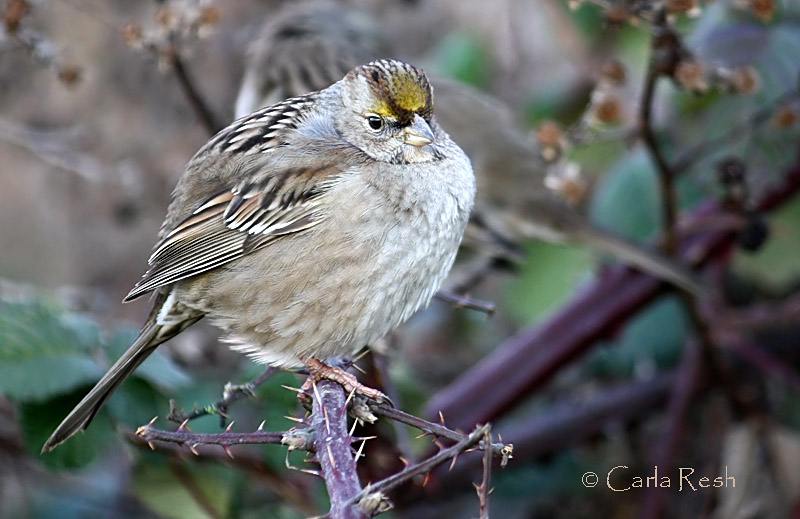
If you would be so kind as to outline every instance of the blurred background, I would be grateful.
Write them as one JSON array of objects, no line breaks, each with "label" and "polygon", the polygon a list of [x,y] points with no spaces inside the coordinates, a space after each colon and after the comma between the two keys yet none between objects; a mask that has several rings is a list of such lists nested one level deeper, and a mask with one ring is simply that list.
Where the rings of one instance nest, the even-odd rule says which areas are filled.
[{"label": "blurred background", "polygon": [[[330,4],[360,16],[380,52],[421,65],[442,83],[442,110],[450,84],[466,84],[466,107],[485,108],[478,119],[452,117],[454,138],[475,128],[513,139],[514,146],[491,142],[475,151],[486,196],[479,206],[482,226],[465,249],[448,283],[448,292],[494,303],[492,314],[437,300],[380,345],[381,361],[361,360],[369,373],[387,368],[400,409],[467,431],[488,420],[516,452],[509,466],[493,473],[492,514],[504,518],[621,517],[800,517],[800,200],[799,109],[800,4],[789,0],[496,0],[355,0]],[[201,322],[164,346],[120,389],[88,430],[46,456],[38,452],[51,431],[130,343],[150,309],[147,297],[123,306],[120,301],[144,271],[173,187],[188,160],[215,129],[230,123],[252,46],[265,26],[306,2],[254,1],[3,0],[0,51],[0,516],[17,518],[171,517],[198,518],[310,517],[328,510],[323,481],[285,466],[285,447],[263,446],[195,457],[174,445],[151,450],[132,439],[131,432],[155,416],[163,429],[172,399],[186,412],[219,400],[225,382],[244,383],[264,370],[218,344],[219,331]],[[536,199],[543,192],[570,215],[575,214],[647,248],[665,246],[719,293],[715,299],[695,299],[617,263],[578,240],[550,244],[518,230],[537,223]],[[480,454],[464,455],[451,471],[434,471],[425,486],[413,480],[391,496],[396,506],[386,517],[475,517],[479,508],[471,482],[480,480]],[[281,387],[303,383],[298,375],[281,372],[229,411],[238,431],[289,429],[294,424],[283,416],[300,414],[294,393]],[[365,484],[403,468],[398,456],[420,459],[432,449],[430,438],[414,439],[418,431],[382,422],[364,432],[379,435],[359,464]],[[634,475],[672,477],[672,487],[613,492],[605,483],[609,469],[630,466],[611,486],[626,488]],[[735,476],[735,486],[678,491],[678,468],[692,467],[697,477]],[[535,180],[507,174],[516,159],[535,166]],[[195,432],[220,432],[219,416],[192,421]],[[594,489],[580,478],[588,471],[600,476]],[[500,149],[503,161],[482,160]]]}]

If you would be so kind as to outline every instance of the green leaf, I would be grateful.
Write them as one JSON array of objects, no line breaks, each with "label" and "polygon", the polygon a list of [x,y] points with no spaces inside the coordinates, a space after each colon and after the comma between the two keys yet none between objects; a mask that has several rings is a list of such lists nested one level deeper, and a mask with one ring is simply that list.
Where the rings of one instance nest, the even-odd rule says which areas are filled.
[{"label": "green leaf", "polygon": [[99,333],[95,324],[85,319],[75,316],[67,320],[62,310],[53,305],[38,301],[26,303],[0,302],[0,393],[12,399],[24,401],[40,401],[84,385],[102,375],[102,370],[90,354],[91,349],[99,345]]},{"label": "green leaf", "polygon": [[628,325],[619,337],[606,343],[592,355],[589,361],[589,368],[593,376],[627,377],[639,369],[659,369],[674,366],[679,360],[683,345],[687,339],[689,331],[689,321],[682,303],[677,297],[669,296],[657,301]]},{"label": "green leaf", "polygon": [[21,422],[26,444],[26,450],[33,456],[40,459],[44,464],[55,470],[73,469],[84,466],[93,460],[107,447],[115,443],[117,435],[107,416],[102,413],[97,416],[87,430],[79,433],[53,451],[39,456],[39,450],[64,417],[66,409],[71,409],[83,396],[83,392],[75,392],[74,394],[58,397],[43,403],[25,403],[20,406]]},{"label": "green leaf", "polygon": [[576,286],[584,279],[594,263],[592,254],[584,248],[568,245],[559,245],[540,242],[535,242],[526,246],[526,261],[520,270],[517,280],[511,285],[507,296],[504,300],[507,309],[519,324],[528,323],[542,316],[556,308],[574,292]]},{"label": "green leaf", "polygon": [[653,237],[661,227],[661,202],[656,175],[649,157],[641,148],[625,155],[614,165],[609,170],[596,187],[589,209],[590,218],[599,226],[616,232],[630,239],[640,241]]}]

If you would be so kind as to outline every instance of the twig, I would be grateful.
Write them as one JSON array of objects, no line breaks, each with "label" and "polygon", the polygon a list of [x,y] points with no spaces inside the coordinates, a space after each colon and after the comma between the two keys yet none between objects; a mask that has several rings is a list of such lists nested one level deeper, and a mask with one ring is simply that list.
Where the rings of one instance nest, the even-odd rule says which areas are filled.
[{"label": "twig", "polygon": [[151,423],[140,427],[134,433],[148,443],[157,442],[167,442],[190,446],[190,450],[199,445],[219,445],[227,452],[228,447],[236,445],[257,444],[282,444],[281,440],[288,432],[277,432],[257,431],[249,433],[235,433],[228,431],[216,434],[194,433],[183,427],[176,431],[166,431],[154,428]]},{"label": "twig", "polygon": [[156,451],[172,457],[177,457],[203,463],[222,463],[227,464],[249,475],[253,480],[263,483],[266,487],[289,503],[304,515],[312,515],[317,512],[306,492],[284,474],[280,474],[263,460],[260,455],[253,455],[248,452],[237,453],[236,458],[230,458],[228,454],[211,445],[197,445],[191,456],[181,445],[161,442],[150,444],[132,431],[128,431],[125,436],[130,443],[140,448],[151,449],[155,447]]},{"label": "twig", "polygon": [[226,414],[230,405],[243,398],[252,396],[255,389],[263,384],[279,371],[279,368],[270,366],[260,375],[251,381],[243,385],[239,386],[226,385],[223,398],[214,404],[198,409],[193,410],[191,413],[184,413],[179,409],[174,401],[170,401],[170,411],[166,419],[176,423],[182,423],[193,420],[199,417],[214,414],[220,415],[221,419],[221,426],[225,427]]},{"label": "twig", "polygon": [[[464,441],[467,435],[450,429],[443,425],[428,421],[385,404],[374,404],[369,407],[375,414],[400,422],[423,431],[424,433],[458,442]],[[513,453],[513,445],[499,442],[490,444],[490,451],[495,455],[503,458],[503,466],[505,466],[507,460]],[[485,444],[479,441],[479,447],[483,449]]]},{"label": "twig", "polygon": [[651,37],[650,54],[648,65],[644,81],[643,92],[639,110],[638,121],[641,137],[658,170],[662,196],[663,196],[662,209],[664,232],[664,246],[666,253],[672,255],[676,252],[677,242],[676,230],[677,210],[677,205],[674,181],[675,175],[662,152],[658,143],[652,124],[652,111],[654,103],[656,87],[659,79],[671,65],[677,52],[675,48],[678,44],[676,36],[666,25],[664,12],[662,12]]},{"label": "twig", "polygon": [[440,300],[451,304],[457,308],[462,308],[475,310],[492,316],[496,311],[496,306],[493,302],[478,299],[474,299],[465,295],[460,295],[451,291],[441,290],[433,296]]},{"label": "twig", "polygon": [[402,471],[366,487],[357,495],[349,500],[346,504],[350,506],[359,502],[366,497],[376,494],[383,494],[418,476],[426,473],[449,460],[454,459],[459,455],[480,442],[491,429],[491,425],[488,424],[477,428],[471,433],[453,446],[441,450],[437,453],[421,462],[407,467]]},{"label": "twig", "polygon": [[355,505],[359,501],[353,497],[359,495],[362,491],[356,470],[356,462],[353,456],[347,422],[347,412],[348,400],[343,387],[338,383],[328,380],[321,380],[315,384],[312,420],[312,426],[316,431],[314,444],[321,470],[321,474],[325,481],[331,504],[329,516],[335,519],[365,519],[369,517]]},{"label": "twig", "polygon": [[175,73],[177,79],[190,105],[210,136],[214,135],[221,129],[221,125],[219,124],[205,100],[201,95],[184,63],[173,37],[170,40],[170,44],[164,53]]},{"label": "twig", "polygon": [[672,171],[676,174],[682,173],[711,152],[745,136],[770,120],[775,111],[790,101],[800,97],[800,90],[792,88],[753,113],[745,120],[739,124],[733,126],[725,132],[718,136],[701,142],[681,153],[671,166]]}]

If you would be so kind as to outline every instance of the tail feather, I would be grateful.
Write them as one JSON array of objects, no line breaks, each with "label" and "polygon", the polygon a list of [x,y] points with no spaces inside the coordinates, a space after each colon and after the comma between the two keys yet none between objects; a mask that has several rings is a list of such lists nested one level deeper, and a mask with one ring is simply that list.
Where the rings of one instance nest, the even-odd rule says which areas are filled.
[{"label": "tail feather", "polygon": [[41,452],[50,451],[68,439],[81,430],[85,430],[102,407],[127,377],[146,360],[160,344],[173,337],[201,318],[203,315],[196,315],[172,324],[158,324],[157,317],[166,298],[160,294],[150,317],[131,346],[111,367],[101,379],[60,424],[45,443]]}]

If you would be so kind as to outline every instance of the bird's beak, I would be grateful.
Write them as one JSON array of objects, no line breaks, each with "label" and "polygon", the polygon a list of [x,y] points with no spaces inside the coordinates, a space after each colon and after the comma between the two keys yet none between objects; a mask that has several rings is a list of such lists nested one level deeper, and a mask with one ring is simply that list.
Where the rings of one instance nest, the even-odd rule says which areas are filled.
[{"label": "bird's beak", "polygon": [[420,116],[415,114],[412,125],[405,128],[403,132],[403,138],[405,143],[417,147],[423,147],[435,141],[435,137],[432,130],[426,121]]}]

